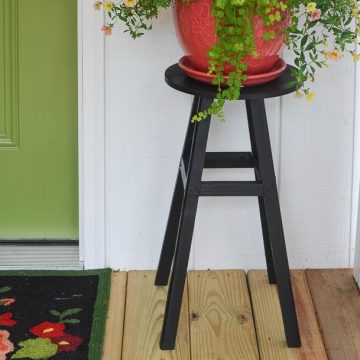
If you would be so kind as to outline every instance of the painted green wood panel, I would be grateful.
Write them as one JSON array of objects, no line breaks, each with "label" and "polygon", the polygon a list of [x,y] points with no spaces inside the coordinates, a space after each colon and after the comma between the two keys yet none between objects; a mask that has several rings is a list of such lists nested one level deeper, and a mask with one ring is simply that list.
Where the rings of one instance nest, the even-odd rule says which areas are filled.
[{"label": "painted green wood panel", "polygon": [[5,15],[0,18],[0,26],[2,37],[0,49],[0,69],[4,69],[2,79],[3,80],[0,84],[0,98],[2,102],[0,109],[0,147],[17,147],[19,138],[18,129],[18,46],[17,48],[18,40],[17,11],[18,2],[8,0],[2,1],[2,8]]},{"label": "painted green wood panel", "polygon": [[55,238],[72,239],[78,238],[77,101],[77,0],[0,0],[0,181],[0,239],[51,239]]},{"label": "painted green wood panel", "polygon": [[0,39],[1,40],[0,45],[0,83],[0,106],[1,104],[0,111],[0,143],[5,136],[6,129],[5,124],[5,86],[4,72],[5,66],[5,44],[4,39],[6,35],[5,23],[5,19],[3,14],[5,13],[4,5],[4,0],[0,2],[1,9],[0,7],[1,14],[0,19],[0,34],[2,35]]}]

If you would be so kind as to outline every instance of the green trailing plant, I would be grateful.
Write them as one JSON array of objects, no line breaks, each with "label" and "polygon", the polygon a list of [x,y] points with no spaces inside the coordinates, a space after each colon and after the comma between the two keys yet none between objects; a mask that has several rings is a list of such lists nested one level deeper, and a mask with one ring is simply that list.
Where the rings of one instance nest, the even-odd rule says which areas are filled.
[{"label": "green trailing plant", "polygon": [[[269,31],[264,34],[264,40],[272,40],[276,35],[271,29],[271,25],[283,22],[285,17],[289,18],[289,26],[283,29],[286,45],[294,54],[294,75],[297,85],[297,96],[304,96],[308,101],[312,101],[316,95],[309,87],[309,82],[314,81],[317,69],[328,66],[330,61],[340,60],[347,52],[357,61],[360,57],[356,50],[358,43],[357,37],[360,33],[360,6],[356,0],[318,0],[314,2],[303,0],[214,0],[211,11],[215,19],[217,41],[208,52],[209,62],[209,73],[216,74],[212,83],[218,87],[217,97],[206,111],[201,112],[194,116],[193,121],[201,121],[209,115],[215,115],[224,120],[223,109],[226,100],[235,100],[240,96],[241,86],[247,78],[246,71],[248,67],[246,60],[249,55],[257,56],[254,35],[253,22],[248,20],[257,15],[261,17],[265,25],[269,27]],[[113,27],[117,21],[122,21],[126,26],[126,31],[134,38],[141,36],[147,30],[152,29],[152,21],[158,16],[159,10],[171,6],[171,0],[124,0],[120,1],[97,1],[94,6],[98,11],[103,7],[107,13],[109,21],[102,27],[105,34],[110,35]],[[233,64],[233,69],[225,80],[224,66],[228,63]],[[197,0],[177,0],[187,2]]]}]

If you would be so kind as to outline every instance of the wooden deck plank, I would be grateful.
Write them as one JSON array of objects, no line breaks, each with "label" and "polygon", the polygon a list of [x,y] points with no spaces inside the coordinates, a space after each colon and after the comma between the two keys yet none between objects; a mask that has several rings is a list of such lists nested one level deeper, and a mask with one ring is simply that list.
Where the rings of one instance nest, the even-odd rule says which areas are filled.
[{"label": "wooden deck plank", "polygon": [[167,287],[157,287],[154,285],[155,275],[155,271],[130,271],[128,274],[128,279],[126,303],[125,318],[125,328],[123,344],[123,351],[122,360],[190,360],[189,327],[188,314],[187,287],[185,289],[175,350],[171,351],[160,351],[159,344],[167,293]]},{"label": "wooden deck plank", "polygon": [[306,275],[318,318],[328,356],[330,360],[336,360],[340,359],[353,360],[360,359],[360,298],[359,291],[354,280],[352,270],[348,269],[332,269],[330,270],[307,270]]},{"label": "wooden deck plank", "polygon": [[277,289],[276,285],[269,285],[266,271],[250,271],[248,275],[250,291],[253,307],[254,316],[261,359],[266,360],[323,360],[327,359],[310,294],[307,285],[305,275],[303,271],[292,271],[292,280],[302,342],[302,347],[298,349],[294,348],[288,348],[286,343],[282,318]]},{"label": "wooden deck plank", "polygon": [[292,349],[296,356],[296,360],[326,360],[328,359],[322,338],[314,306],[308,286],[305,271],[303,270],[291,270],[293,292],[294,294],[295,302],[297,313],[302,346],[300,349]]},{"label": "wooden deck plank", "polygon": [[127,272],[113,272],[112,275],[110,298],[105,332],[104,347],[102,359],[105,360],[120,360],[121,358],[122,345],[124,322],[126,290]]},{"label": "wooden deck plank", "polygon": [[261,359],[266,360],[280,360],[295,359],[291,350],[286,345],[281,313],[276,285],[269,285],[266,271],[249,271],[248,276],[249,286],[252,303],[260,355]]},{"label": "wooden deck plank", "polygon": [[220,359],[233,360],[243,359],[250,360],[259,359],[255,331],[245,274],[242,270],[224,271],[193,271],[188,273],[188,288],[190,319],[191,353],[192,360],[216,360]]}]

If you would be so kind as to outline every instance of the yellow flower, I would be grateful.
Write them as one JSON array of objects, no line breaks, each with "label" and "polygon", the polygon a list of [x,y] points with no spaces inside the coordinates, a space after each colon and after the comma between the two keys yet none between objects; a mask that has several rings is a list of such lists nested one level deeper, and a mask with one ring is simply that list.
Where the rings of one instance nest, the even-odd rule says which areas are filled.
[{"label": "yellow flower", "polygon": [[123,0],[124,5],[129,8],[132,8],[136,6],[137,2],[137,0]]},{"label": "yellow flower", "polygon": [[354,7],[352,15],[354,17],[358,17],[360,12],[360,6],[358,5],[355,7]]},{"label": "yellow flower", "polygon": [[325,39],[322,41],[322,45],[325,47],[328,47],[329,45],[328,41]]},{"label": "yellow flower", "polygon": [[308,3],[306,8],[308,13],[311,13],[315,11],[317,4],[315,2],[312,2]]},{"label": "yellow flower", "polygon": [[314,92],[307,92],[306,94],[306,98],[308,102],[312,102],[316,96],[316,93]]},{"label": "yellow flower", "polygon": [[300,89],[297,89],[295,95],[295,97],[300,98],[303,96],[303,95]]},{"label": "yellow flower", "polygon": [[110,12],[112,10],[113,4],[111,1],[105,1],[104,6],[105,11]]},{"label": "yellow flower", "polygon": [[352,58],[353,56],[354,61],[359,61],[360,59],[360,54],[352,53]]},{"label": "yellow flower", "polygon": [[101,11],[101,5],[103,4],[99,1],[96,1],[93,6],[95,10],[99,11],[100,9]]},{"label": "yellow flower", "polygon": [[343,55],[342,54],[339,50],[335,49],[336,50],[328,51],[324,52],[325,57],[328,59],[333,60],[337,60],[341,59]]}]

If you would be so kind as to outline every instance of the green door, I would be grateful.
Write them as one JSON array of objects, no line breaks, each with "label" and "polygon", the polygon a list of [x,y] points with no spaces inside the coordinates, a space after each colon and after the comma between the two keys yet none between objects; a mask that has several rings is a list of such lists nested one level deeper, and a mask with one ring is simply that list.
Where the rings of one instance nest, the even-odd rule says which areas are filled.
[{"label": "green door", "polygon": [[0,109],[0,239],[78,239],[77,113],[77,0],[0,0]]}]

